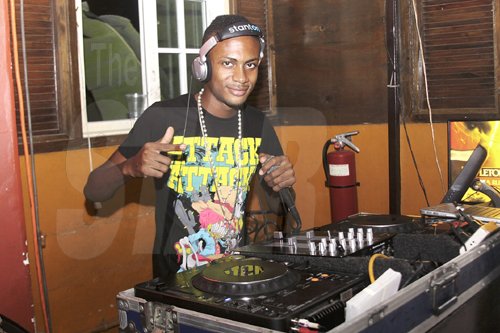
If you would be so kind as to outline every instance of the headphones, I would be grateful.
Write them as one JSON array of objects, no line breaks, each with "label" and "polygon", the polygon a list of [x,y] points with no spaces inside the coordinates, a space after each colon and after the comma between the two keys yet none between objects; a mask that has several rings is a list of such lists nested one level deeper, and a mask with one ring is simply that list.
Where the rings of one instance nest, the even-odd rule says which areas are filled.
[{"label": "headphones", "polygon": [[209,82],[211,71],[209,62],[207,56],[210,50],[219,42],[228,39],[241,36],[254,36],[259,39],[260,45],[259,61],[261,61],[264,56],[265,40],[262,32],[258,26],[247,22],[243,22],[239,23],[236,23],[226,27],[219,33],[209,38],[201,47],[199,51],[199,56],[195,58],[192,64],[192,73],[196,79],[202,82]]}]

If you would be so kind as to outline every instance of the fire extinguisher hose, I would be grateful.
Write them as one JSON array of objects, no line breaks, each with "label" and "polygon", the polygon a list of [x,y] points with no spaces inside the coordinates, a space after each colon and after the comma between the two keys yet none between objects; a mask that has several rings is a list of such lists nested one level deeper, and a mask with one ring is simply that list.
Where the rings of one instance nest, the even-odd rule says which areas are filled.
[{"label": "fire extinguisher hose", "polygon": [[324,145],[323,148],[322,157],[323,155],[323,167],[325,175],[325,186],[327,187],[331,187],[329,180],[328,164],[327,155],[328,150],[330,146],[330,145],[334,144],[330,141],[332,140],[327,140]]}]

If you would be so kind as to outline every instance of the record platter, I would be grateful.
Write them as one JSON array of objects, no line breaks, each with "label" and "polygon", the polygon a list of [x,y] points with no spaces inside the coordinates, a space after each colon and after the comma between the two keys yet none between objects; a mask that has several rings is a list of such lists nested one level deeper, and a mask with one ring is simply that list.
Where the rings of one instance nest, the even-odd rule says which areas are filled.
[{"label": "record platter", "polygon": [[288,333],[300,318],[316,323],[324,329],[331,329],[344,321],[344,312],[345,302],[367,285],[366,276],[324,271],[313,269],[306,264],[294,264],[238,255],[232,255],[217,260],[207,265],[178,274],[166,279],[155,279],[135,286],[135,296],[149,301],[195,311],[200,313]]}]

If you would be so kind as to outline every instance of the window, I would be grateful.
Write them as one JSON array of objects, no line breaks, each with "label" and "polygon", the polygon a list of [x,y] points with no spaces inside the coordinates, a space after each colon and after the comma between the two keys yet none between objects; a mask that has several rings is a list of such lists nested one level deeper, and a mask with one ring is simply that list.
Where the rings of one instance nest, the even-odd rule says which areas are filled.
[{"label": "window", "polygon": [[[498,37],[495,27],[498,15],[498,0],[463,0],[459,1],[429,0],[417,1],[413,0],[404,5],[401,24],[402,30],[402,80],[408,84],[403,86],[404,102],[405,108],[417,118],[426,119],[428,114],[427,97],[436,120],[467,118],[481,119],[499,116],[498,94],[499,82],[496,78],[499,66],[497,53]],[[416,20],[413,5],[416,9]],[[421,46],[419,40],[421,36]]]},{"label": "window", "polygon": [[82,129],[84,137],[92,137],[128,133],[136,119],[132,111],[131,104],[139,105],[139,112],[143,109],[137,99],[144,98],[144,108],[156,101],[187,93],[190,85],[190,64],[197,54],[204,28],[215,16],[228,12],[229,5],[227,1],[215,0],[172,0],[90,1],[75,0],[78,22],[80,78],[81,93],[82,115]]}]

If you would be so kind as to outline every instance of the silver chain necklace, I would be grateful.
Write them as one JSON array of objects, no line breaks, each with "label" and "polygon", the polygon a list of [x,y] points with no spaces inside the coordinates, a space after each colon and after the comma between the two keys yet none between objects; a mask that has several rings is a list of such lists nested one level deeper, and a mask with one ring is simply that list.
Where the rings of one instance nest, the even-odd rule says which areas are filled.
[{"label": "silver chain necklace", "polygon": [[[209,151],[207,141],[208,135],[202,105],[202,96],[204,89],[202,88],[198,94],[197,101],[197,105],[200,125],[205,149],[205,155],[207,153],[214,184],[219,201],[219,205],[223,212],[229,209],[223,204],[227,203],[229,195],[224,202],[217,183],[217,176],[213,161],[212,160],[211,151]],[[233,210],[231,214],[231,218],[227,219],[224,213],[224,221],[228,226],[234,220],[235,212],[237,208],[238,199],[240,192],[241,171],[242,149],[242,121],[241,110],[238,108],[238,132],[239,154],[236,158],[237,162],[237,171],[236,175],[237,179],[236,192],[235,201],[233,205]],[[226,235],[226,238],[236,239],[237,235]],[[238,221],[234,221],[234,227],[238,227]],[[230,228],[225,229],[230,231]]]}]

